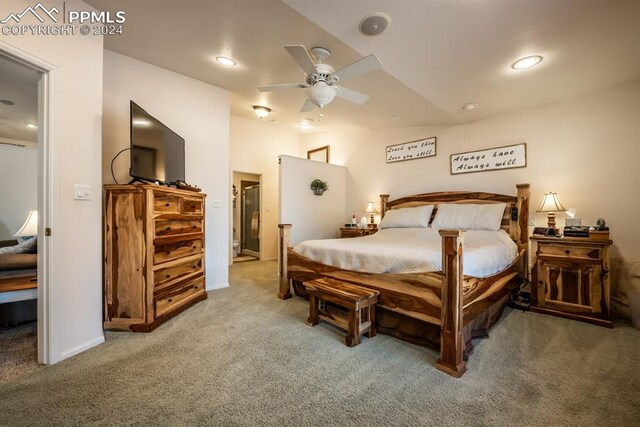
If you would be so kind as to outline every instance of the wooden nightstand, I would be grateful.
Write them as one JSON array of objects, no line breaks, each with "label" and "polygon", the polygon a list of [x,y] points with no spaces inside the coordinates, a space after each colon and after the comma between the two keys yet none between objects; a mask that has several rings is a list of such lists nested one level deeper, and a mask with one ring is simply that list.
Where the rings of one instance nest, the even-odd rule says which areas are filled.
[{"label": "wooden nightstand", "polygon": [[609,249],[613,241],[606,239],[531,236],[533,258],[531,311],[559,316],[587,322],[606,327],[612,327],[610,312],[610,281],[609,272],[610,268]]},{"label": "wooden nightstand", "polygon": [[370,228],[372,227],[361,229],[357,228],[353,227],[354,228],[346,227],[342,227],[340,230],[340,238],[348,238],[361,237],[370,235],[374,234],[379,230],[376,228]]}]

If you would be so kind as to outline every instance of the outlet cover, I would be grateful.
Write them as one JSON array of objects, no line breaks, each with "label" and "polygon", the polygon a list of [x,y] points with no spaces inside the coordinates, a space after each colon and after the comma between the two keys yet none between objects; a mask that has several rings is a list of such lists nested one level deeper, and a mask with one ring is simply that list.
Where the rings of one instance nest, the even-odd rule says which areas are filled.
[{"label": "outlet cover", "polygon": [[214,200],[212,204],[213,208],[221,208],[222,206],[222,202],[218,200]]},{"label": "outlet cover", "polygon": [[91,200],[90,185],[88,185],[74,184],[74,200],[78,200],[87,201]]}]

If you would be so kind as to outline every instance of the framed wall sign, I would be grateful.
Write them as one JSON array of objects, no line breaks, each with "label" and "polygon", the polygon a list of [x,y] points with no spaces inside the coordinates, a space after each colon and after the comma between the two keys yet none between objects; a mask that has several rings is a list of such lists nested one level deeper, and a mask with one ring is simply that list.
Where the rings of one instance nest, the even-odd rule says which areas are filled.
[{"label": "framed wall sign", "polygon": [[470,152],[454,154],[451,155],[451,174],[460,174],[496,170],[526,167],[526,143],[487,149]]},{"label": "framed wall sign", "polygon": [[405,143],[388,146],[386,148],[386,162],[391,163],[417,159],[428,157],[432,157],[436,155],[436,137],[429,137],[431,138],[422,139]]},{"label": "framed wall sign", "polygon": [[330,146],[326,145],[328,146],[321,147],[311,150],[307,151],[307,159],[312,160],[318,161],[326,163],[329,163],[330,155]]}]

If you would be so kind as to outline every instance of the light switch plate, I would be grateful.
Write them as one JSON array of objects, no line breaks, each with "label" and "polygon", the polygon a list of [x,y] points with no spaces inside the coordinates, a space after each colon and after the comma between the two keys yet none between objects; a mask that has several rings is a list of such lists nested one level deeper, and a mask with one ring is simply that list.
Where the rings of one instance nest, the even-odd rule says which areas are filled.
[{"label": "light switch plate", "polygon": [[531,226],[536,226],[536,218],[534,216],[530,216],[528,219],[528,225]]},{"label": "light switch plate", "polygon": [[74,184],[74,200],[78,200],[87,201],[91,200],[90,185]]},{"label": "light switch plate", "polygon": [[222,206],[222,202],[218,200],[214,200],[212,204],[213,208],[221,208]]}]

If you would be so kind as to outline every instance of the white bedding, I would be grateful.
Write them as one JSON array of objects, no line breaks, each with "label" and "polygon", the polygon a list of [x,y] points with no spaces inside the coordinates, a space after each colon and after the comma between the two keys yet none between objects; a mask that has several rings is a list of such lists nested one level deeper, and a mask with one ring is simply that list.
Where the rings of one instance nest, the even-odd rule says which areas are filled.
[{"label": "white bedding", "polygon": [[[440,271],[442,262],[441,248],[442,240],[437,230],[429,228],[390,228],[380,230],[373,235],[356,238],[313,240],[302,242],[294,247],[293,250],[314,261],[348,270],[373,273],[410,273],[434,271]],[[509,266],[517,258],[517,246],[505,231],[468,230],[464,235],[464,255],[463,260],[464,274],[480,278],[491,276]]]}]

